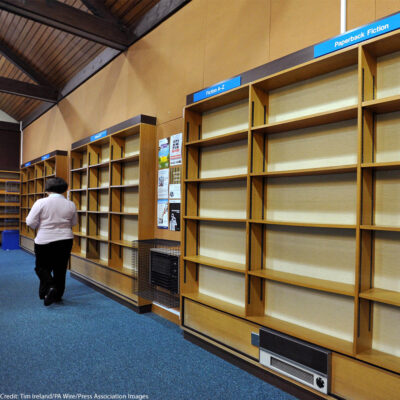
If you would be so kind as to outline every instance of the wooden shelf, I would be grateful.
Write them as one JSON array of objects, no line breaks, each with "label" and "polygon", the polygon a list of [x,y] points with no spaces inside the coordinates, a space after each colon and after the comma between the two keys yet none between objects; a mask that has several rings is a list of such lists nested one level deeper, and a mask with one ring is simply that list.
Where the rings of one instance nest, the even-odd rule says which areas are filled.
[{"label": "wooden shelf", "polygon": [[353,346],[351,342],[332,336],[320,332],[273,317],[265,316],[248,316],[247,318],[251,321],[267,327],[301,339],[338,352],[350,355],[353,355]]},{"label": "wooden shelf", "polygon": [[[29,162],[32,164],[28,167],[21,167],[21,189],[24,193],[22,199],[25,207],[20,207],[20,226],[21,236],[31,239],[33,239],[35,230],[30,229],[28,233],[26,226],[26,216],[36,200],[40,199],[45,197],[44,185],[46,178],[58,176],[68,182],[68,156],[66,151],[61,151],[57,150],[47,155],[45,160],[43,160],[43,156]],[[31,179],[26,179],[27,176]],[[48,170],[50,173],[46,173]]]},{"label": "wooden shelf", "polygon": [[20,205],[20,203],[14,203],[10,202],[4,203],[5,202],[0,202],[0,206],[9,207],[19,207]]},{"label": "wooden shelf", "polygon": [[[88,174],[81,179],[79,168],[76,174],[71,173],[71,180],[78,193],[72,192],[71,197],[80,210],[80,214],[74,248],[81,260],[74,259],[71,265],[71,270],[99,283],[105,291],[120,295],[139,306],[148,305],[148,301],[137,296],[133,290],[134,272],[123,265],[129,265],[132,258],[132,249],[136,247],[131,241],[123,240],[132,238],[143,239],[153,238],[155,201],[154,194],[155,181],[156,133],[156,118],[140,115],[105,130],[105,137],[91,142],[92,136],[71,144],[71,153],[72,165],[79,166],[90,162],[104,161],[90,165],[81,171]],[[79,250],[85,250],[86,245],[87,252],[82,254]],[[144,183],[138,191],[139,182]],[[120,240],[111,240],[111,238],[123,238]],[[90,187],[82,188],[82,184]],[[113,183],[127,183],[115,185]],[[86,239],[79,241],[79,237]],[[81,233],[86,230],[86,235]],[[123,210],[136,211],[127,212]]]},{"label": "wooden shelf", "polygon": [[258,220],[252,219],[248,221],[251,223],[258,224],[271,225],[294,226],[303,227],[318,228],[341,229],[356,229],[356,225],[334,224],[328,224],[306,223],[301,223],[286,221],[280,221],[262,220]]},{"label": "wooden shelf", "polygon": [[299,275],[279,271],[273,270],[265,269],[263,270],[253,270],[249,271],[249,275],[260,277],[265,279],[302,287],[323,291],[341,295],[354,297],[355,291],[355,285],[320,279]]},{"label": "wooden shelf", "polygon": [[184,219],[191,220],[207,221],[224,222],[245,222],[248,220],[244,219],[236,219],[218,218],[207,217],[189,216],[184,216]]},{"label": "wooden shelf", "polygon": [[86,258],[86,254],[81,252],[73,251],[71,251],[71,255],[77,256],[78,257],[86,259],[84,258]]},{"label": "wooden shelf", "polygon": [[400,169],[400,162],[381,162],[379,163],[363,163],[362,162],[361,167],[366,169],[371,168],[376,169],[387,170],[391,170]]},{"label": "wooden shelf", "polygon": [[135,188],[139,187],[139,184],[128,184],[124,185],[112,185],[108,186],[112,189],[129,188]]},{"label": "wooden shelf", "polygon": [[245,273],[246,265],[244,264],[221,260],[209,257],[203,256],[184,256],[184,260],[220,269],[232,271],[240,273]]},{"label": "wooden shelf", "polygon": [[108,237],[105,237],[97,235],[86,235],[87,240],[88,239],[91,239],[104,242],[108,242]]},{"label": "wooden shelf", "polygon": [[375,225],[361,225],[360,228],[362,230],[380,231],[395,232],[400,232],[400,227],[379,226]]},{"label": "wooden shelf", "polygon": [[98,187],[91,187],[86,190],[90,191],[94,190],[92,191],[99,190],[97,191],[104,190],[108,190],[109,188],[109,186],[102,186]]},{"label": "wooden shelf", "polygon": [[294,68],[290,68],[260,79],[253,83],[256,87],[266,91],[277,89],[289,85],[335,71],[339,69],[358,64],[358,48],[354,47],[343,52],[336,52],[326,57],[322,57],[314,61],[314,62],[302,64]]},{"label": "wooden shelf", "polygon": [[113,212],[109,212],[109,214],[117,215],[128,216],[137,216],[140,214],[137,212],[134,213],[130,212],[119,212],[111,211]]},{"label": "wooden shelf", "polygon": [[18,179],[14,179],[0,178],[0,182],[7,183],[7,182],[20,183],[20,180]]},{"label": "wooden shelf", "polygon": [[76,173],[87,172],[87,168],[89,167],[86,166],[84,167],[83,167],[72,169],[69,171],[72,173]]},{"label": "wooden shelf", "polygon": [[245,180],[247,179],[247,175],[243,174],[239,175],[227,176],[219,177],[205,178],[185,179],[184,182],[189,183],[216,182],[237,181]]},{"label": "wooden shelf", "polygon": [[132,248],[137,248],[137,245],[132,242],[134,241],[118,240],[109,240],[110,243],[118,245],[125,247]]},{"label": "wooden shelf", "polygon": [[[395,334],[400,303],[400,291],[374,288],[358,292],[368,281],[389,288],[379,279],[397,279],[396,261],[400,248],[400,225],[396,227],[399,214],[396,200],[399,196],[397,176],[400,169],[400,157],[396,157],[398,118],[400,99],[397,71],[400,61],[399,33],[391,33],[364,44],[352,46],[270,75],[242,87],[185,107],[183,145],[184,156],[182,209],[185,226],[182,245],[186,250],[180,272],[185,275],[182,296],[220,311],[216,312],[201,306],[185,309],[187,320],[193,317],[199,330],[220,343],[235,350],[245,345],[245,340],[230,336],[227,330],[222,337],[211,328],[217,315],[234,324],[229,314],[242,318],[244,323],[255,323],[386,369],[400,373],[400,357],[373,350],[355,353],[371,346],[398,355],[399,347]],[[233,263],[223,260],[239,254],[241,263]],[[327,269],[323,273],[313,273],[318,267]],[[393,111],[397,114],[376,117]],[[389,234],[374,234],[375,230]]]},{"label": "wooden shelf", "polygon": [[71,189],[68,191],[73,192],[86,192],[87,190],[87,188],[80,188],[78,189]]},{"label": "wooden shelf", "polygon": [[326,167],[306,169],[293,170],[281,171],[276,171],[257,173],[251,173],[250,176],[255,177],[283,177],[298,176],[319,175],[336,174],[353,172],[357,172],[357,164],[352,164],[350,165],[344,165],[340,166]]},{"label": "wooden shelf", "polygon": [[129,156],[117,159],[111,160],[111,163],[123,163],[135,161],[138,161],[140,156],[140,153],[138,153]]},{"label": "wooden shelf", "polygon": [[388,290],[377,288],[373,288],[359,293],[359,297],[365,299],[382,303],[389,304],[395,306],[400,307],[400,292]]},{"label": "wooden shelf", "polygon": [[201,293],[182,293],[183,296],[192,300],[214,308],[221,310],[233,315],[241,317],[245,317],[245,311],[244,307],[241,307],[218,299]]},{"label": "wooden shelf", "polygon": [[308,116],[298,118],[264,125],[255,127],[252,128],[252,132],[255,133],[271,134],[312,127],[357,118],[357,105],[354,106],[342,108],[331,111],[313,114]]},{"label": "wooden shelf", "polygon": [[394,355],[373,349],[372,349],[359,353],[355,357],[368,363],[374,364],[386,369],[393,371],[398,374],[400,373],[400,358]]},{"label": "wooden shelf", "polygon": [[19,214],[1,214],[0,217],[0,219],[19,219]]},{"label": "wooden shelf", "polygon": [[216,136],[212,137],[189,142],[186,143],[186,146],[191,147],[206,147],[230,143],[242,140],[247,139],[248,135],[248,129],[239,130],[234,132]]},{"label": "wooden shelf", "polygon": [[74,236],[85,237],[87,237],[86,233],[79,232],[73,231]]},{"label": "wooden shelf", "polygon": [[104,161],[106,162],[103,162],[95,164],[89,165],[89,168],[108,168],[109,166],[109,161]]},{"label": "wooden shelf", "polygon": [[375,113],[380,114],[394,112],[400,110],[400,95],[396,95],[398,96],[393,96],[381,99],[378,99],[367,101],[362,102],[363,109],[369,110]]}]

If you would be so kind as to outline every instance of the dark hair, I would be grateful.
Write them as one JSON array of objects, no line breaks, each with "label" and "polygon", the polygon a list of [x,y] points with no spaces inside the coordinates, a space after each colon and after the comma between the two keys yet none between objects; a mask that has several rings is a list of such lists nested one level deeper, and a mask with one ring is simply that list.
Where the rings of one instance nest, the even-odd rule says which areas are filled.
[{"label": "dark hair", "polygon": [[56,193],[60,194],[64,193],[68,189],[68,185],[66,181],[63,179],[59,177],[55,177],[47,180],[45,186],[45,191],[48,192]]}]

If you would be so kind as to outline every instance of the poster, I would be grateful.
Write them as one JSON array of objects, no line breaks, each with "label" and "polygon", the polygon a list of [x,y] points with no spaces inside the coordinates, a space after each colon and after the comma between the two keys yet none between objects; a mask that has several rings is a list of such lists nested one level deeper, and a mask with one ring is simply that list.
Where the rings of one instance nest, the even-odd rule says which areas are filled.
[{"label": "poster", "polygon": [[158,172],[158,199],[168,199],[169,187],[169,169],[160,169]]},{"label": "poster", "polygon": [[178,133],[180,134],[173,135],[171,136],[170,141],[170,166],[181,165],[182,163],[182,133]]},{"label": "poster", "polygon": [[180,199],[181,197],[181,185],[179,184],[170,184],[169,187],[169,199],[174,200]]},{"label": "poster", "polygon": [[169,168],[169,151],[170,150],[169,143],[169,138],[159,139],[158,154],[159,169]]},{"label": "poster", "polygon": [[180,231],[180,214],[181,202],[172,201],[170,202],[169,211],[169,229],[172,231]]},{"label": "poster", "polygon": [[180,199],[181,197],[181,167],[179,166],[177,167],[172,167],[170,168],[169,191],[169,199]]},{"label": "poster", "polygon": [[158,200],[157,207],[157,227],[160,229],[168,229],[169,221],[168,206],[168,202],[167,198],[162,200]]}]

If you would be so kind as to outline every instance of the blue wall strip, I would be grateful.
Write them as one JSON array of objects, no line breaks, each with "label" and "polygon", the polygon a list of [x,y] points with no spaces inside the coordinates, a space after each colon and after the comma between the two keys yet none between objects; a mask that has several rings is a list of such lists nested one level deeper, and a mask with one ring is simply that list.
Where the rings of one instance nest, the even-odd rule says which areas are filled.
[{"label": "blue wall strip", "polygon": [[400,13],[397,14],[356,29],[314,46],[314,58],[348,47],[355,44],[392,31],[400,28]]},{"label": "blue wall strip", "polygon": [[237,87],[241,86],[241,75],[218,83],[214,85],[193,94],[193,101],[196,102],[216,95],[230,90]]},{"label": "blue wall strip", "polygon": [[50,154],[48,154],[43,156],[42,155],[41,160],[45,160],[49,158],[50,156]]}]

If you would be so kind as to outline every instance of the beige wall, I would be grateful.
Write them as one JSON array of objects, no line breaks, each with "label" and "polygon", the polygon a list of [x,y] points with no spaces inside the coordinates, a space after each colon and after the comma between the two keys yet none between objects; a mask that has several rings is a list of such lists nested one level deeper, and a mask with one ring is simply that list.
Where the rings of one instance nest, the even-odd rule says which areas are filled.
[{"label": "beige wall", "polygon": [[[56,149],[68,150],[73,142],[139,114],[157,116],[157,137],[161,138],[182,131],[182,112],[186,99],[186,95],[250,69],[339,34],[340,30],[340,0],[192,0],[189,4],[137,43],[39,119],[26,128],[24,134],[23,163]],[[400,7],[398,0],[348,0],[348,29],[352,28],[397,11]],[[179,233],[154,229],[156,236],[162,238],[179,239]]]}]

